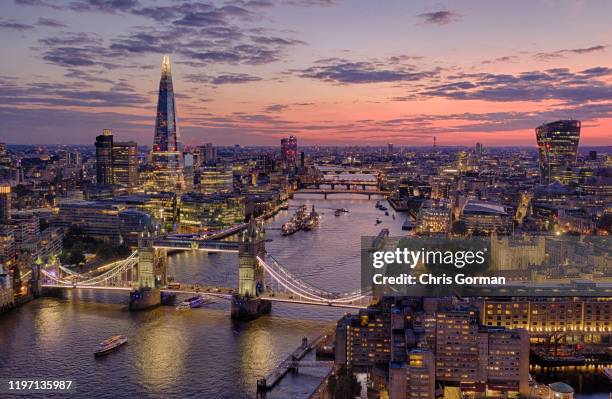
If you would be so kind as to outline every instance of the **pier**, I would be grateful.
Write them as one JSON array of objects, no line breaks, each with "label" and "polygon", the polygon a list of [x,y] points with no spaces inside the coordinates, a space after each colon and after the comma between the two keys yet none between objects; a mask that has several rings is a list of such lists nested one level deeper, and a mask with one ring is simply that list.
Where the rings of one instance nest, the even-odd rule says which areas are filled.
[{"label": "pier", "polygon": [[312,349],[316,348],[318,344],[328,336],[325,332],[309,343],[307,337],[303,337],[301,345],[297,348],[286,358],[280,363],[265,377],[257,380],[257,393],[264,393],[271,390],[276,384],[278,384],[287,373],[292,370],[296,370],[302,367],[332,367],[334,362],[326,361],[304,362],[300,362]]}]

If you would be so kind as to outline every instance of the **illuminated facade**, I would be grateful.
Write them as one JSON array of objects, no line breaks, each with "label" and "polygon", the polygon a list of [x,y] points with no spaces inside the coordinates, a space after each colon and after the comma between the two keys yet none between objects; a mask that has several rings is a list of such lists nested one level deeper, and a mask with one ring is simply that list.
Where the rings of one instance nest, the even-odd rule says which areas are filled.
[{"label": "illuminated facade", "polygon": [[391,357],[390,340],[390,320],[383,312],[370,309],[360,310],[359,315],[347,316],[340,321],[336,329],[336,333],[340,338],[336,342],[342,341],[341,349],[336,351],[337,358],[336,362],[344,362],[348,365],[353,366],[369,367],[379,364],[383,364],[388,363]]},{"label": "illuminated facade", "polygon": [[442,200],[429,200],[423,203],[419,211],[417,219],[418,221],[418,232],[421,234],[434,234],[447,233],[450,229],[451,213],[451,209],[447,201],[440,199]]},{"label": "illuminated facade", "polygon": [[486,384],[486,390],[504,393],[511,392],[525,394],[529,392],[529,337],[525,330],[508,330],[504,328],[493,328],[480,325],[478,318],[478,312],[472,310],[440,311],[436,316],[436,380],[447,383],[458,384],[463,392],[477,394],[480,390],[479,384]]},{"label": "illuminated facade", "polygon": [[461,219],[466,225],[468,231],[474,232],[493,233],[491,232],[506,233],[511,232],[513,219],[511,214],[507,208],[500,204],[488,202],[472,200],[468,200],[464,205],[461,212]]},{"label": "illuminated facade", "polygon": [[104,129],[103,134],[96,137],[95,145],[96,151],[96,177],[98,185],[113,185],[114,181],[113,168],[113,136],[110,129]]},{"label": "illuminated facade", "polygon": [[536,137],[538,145],[540,174],[540,182],[543,184],[548,184],[555,180],[567,183],[563,178],[566,169],[576,166],[576,161],[581,128],[581,122],[577,120],[561,120],[545,124],[536,128]]},{"label": "illuminated facade", "polygon": [[297,138],[294,136],[288,136],[290,137],[281,139],[281,156],[283,163],[286,168],[291,169],[295,168],[297,164],[298,151],[297,142]]},{"label": "illuminated facade", "polygon": [[7,265],[12,264],[15,259],[16,253],[16,248],[14,234],[12,226],[0,225],[0,263]]},{"label": "illuminated facade", "polygon": [[575,331],[579,332],[612,333],[612,301],[607,298],[592,298],[588,299],[562,298],[538,299],[534,298],[521,300],[488,299],[483,302],[482,323],[488,326],[501,326],[509,328],[523,328],[533,333],[544,332],[558,332]]},{"label": "illuminated facade", "polygon": [[117,142],[113,144],[113,164],[114,184],[125,188],[129,191],[136,189],[138,184],[138,171],[137,148],[137,143],[133,141],[127,142]]},{"label": "illuminated facade", "polygon": [[223,166],[219,166],[217,167],[203,167],[196,171],[196,186],[199,192],[203,194],[228,193],[233,192],[233,173],[231,169]]},{"label": "illuminated facade", "polygon": [[53,225],[67,229],[74,226],[80,228],[84,234],[103,241],[108,241],[114,243],[121,243],[119,212],[125,208],[119,205],[89,201],[74,201],[60,204],[57,218],[53,221]]},{"label": "illuminated facade", "polygon": [[11,202],[12,198],[11,187],[9,184],[0,184],[0,223],[5,223],[11,219]]},{"label": "illuminated facade", "polygon": [[245,201],[244,196],[227,194],[207,195],[206,196],[194,193],[185,194],[181,197],[180,212],[180,231],[183,233],[196,233],[211,230],[221,230],[244,222],[245,218]]},{"label": "illuminated facade", "polygon": [[178,128],[176,122],[176,112],[169,56],[164,54],[162,64],[162,70],[160,82],[153,148],[151,158],[154,169],[152,175],[152,182],[147,187],[149,191],[159,192],[164,191],[174,192],[182,190],[184,185],[182,151],[181,144],[179,140]]}]

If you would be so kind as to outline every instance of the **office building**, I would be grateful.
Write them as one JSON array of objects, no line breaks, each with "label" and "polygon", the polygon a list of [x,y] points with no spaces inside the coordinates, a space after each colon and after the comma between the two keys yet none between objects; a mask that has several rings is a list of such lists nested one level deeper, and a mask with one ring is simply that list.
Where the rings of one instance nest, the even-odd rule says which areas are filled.
[{"label": "office building", "polygon": [[233,173],[231,169],[224,166],[209,166],[207,167],[203,167],[195,171],[195,187],[200,194],[229,193],[233,191]]},{"label": "office building", "polygon": [[7,223],[11,218],[11,209],[12,195],[11,188],[10,184],[6,183],[0,183],[0,223]]},{"label": "office building", "polygon": [[473,200],[467,200],[462,208],[460,218],[465,224],[470,233],[489,234],[495,232],[505,234],[511,232],[513,220],[512,214],[508,208],[500,204],[485,201]]},{"label": "office building", "polygon": [[297,165],[297,153],[298,155],[297,138],[294,136],[290,136],[287,138],[281,138],[281,159],[285,168],[290,170],[294,169]]},{"label": "office building", "polygon": [[483,325],[490,326],[499,326],[509,328],[523,328],[532,333],[538,333],[556,331],[562,331],[591,332],[595,334],[602,333],[608,334],[612,333],[612,301],[608,298],[528,298],[524,299],[488,298],[483,303],[481,312]]},{"label": "office building", "polygon": [[244,196],[240,195],[226,194],[204,195],[192,193],[182,195],[180,207],[180,233],[198,233],[213,230],[221,230],[228,228],[245,221],[245,201]]},{"label": "office building", "polygon": [[217,161],[217,149],[210,143],[208,143],[204,146],[199,147],[200,165],[204,165],[208,166],[215,165]]},{"label": "office building", "polygon": [[61,227],[66,231],[71,227],[76,227],[82,230],[84,235],[90,236],[101,241],[106,241],[117,244],[122,242],[120,231],[120,225],[119,212],[123,210],[123,206],[103,202],[91,201],[75,201],[59,204],[59,212],[55,220],[52,222],[53,226]]},{"label": "office building", "polygon": [[342,318],[338,323],[336,329],[337,336],[336,340],[338,347],[336,350],[336,363],[345,363],[352,367],[372,367],[376,365],[385,364],[391,359],[390,330],[390,319],[386,314],[379,310],[371,309],[364,309],[359,311],[359,315],[348,315]]},{"label": "office building", "polygon": [[137,147],[137,143],[133,141],[127,142],[115,142],[113,145],[113,162],[114,184],[121,187],[126,188],[130,192],[136,189],[138,185],[138,170]]},{"label": "office building", "polygon": [[0,263],[2,264],[9,265],[13,263],[15,259],[16,253],[16,248],[13,229],[12,226],[4,225],[0,225]]},{"label": "office building", "polygon": [[428,235],[433,234],[441,234],[448,233],[450,229],[451,215],[451,210],[449,202],[443,199],[437,200],[427,200],[422,204],[417,217],[418,227],[417,229],[420,234]]},{"label": "office building", "polygon": [[104,129],[103,134],[96,137],[95,145],[96,151],[96,180],[98,185],[113,185],[114,181],[113,170],[113,136],[110,129]]},{"label": "office building", "polygon": [[548,184],[554,181],[560,181],[563,183],[567,183],[563,177],[565,170],[576,166],[577,153],[578,149],[581,127],[581,122],[577,120],[561,120],[544,124],[536,128],[536,134],[539,156],[540,184]]}]

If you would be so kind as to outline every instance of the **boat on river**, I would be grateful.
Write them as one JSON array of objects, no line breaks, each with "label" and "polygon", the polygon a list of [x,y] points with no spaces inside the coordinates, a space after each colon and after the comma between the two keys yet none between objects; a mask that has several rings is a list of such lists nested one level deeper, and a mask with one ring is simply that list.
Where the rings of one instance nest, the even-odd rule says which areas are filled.
[{"label": "boat on river", "polygon": [[126,336],[122,335],[115,335],[105,340],[99,344],[98,349],[93,353],[97,357],[103,356],[109,353],[115,351],[119,347],[127,343],[128,340]]}]

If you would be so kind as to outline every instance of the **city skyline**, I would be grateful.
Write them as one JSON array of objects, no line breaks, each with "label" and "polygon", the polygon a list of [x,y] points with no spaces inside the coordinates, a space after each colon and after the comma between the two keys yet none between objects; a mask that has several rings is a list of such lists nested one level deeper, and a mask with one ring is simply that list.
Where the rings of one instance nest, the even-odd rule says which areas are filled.
[{"label": "city skyline", "polygon": [[[611,76],[607,3],[537,2],[525,14],[522,3],[511,9],[484,3],[435,4],[390,2],[383,10],[363,2],[319,1],[240,1],[211,3],[79,0],[63,2],[19,0],[3,3],[0,27],[7,38],[7,58],[0,82],[0,113],[5,121],[1,138],[11,144],[89,143],[105,128],[110,128],[120,140],[135,140],[140,145],[151,145],[160,61],[164,53],[169,53],[173,63],[178,124],[182,141],[189,146],[211,141],[217,145],[277,145],[281,138],[295,134],[303,145],[367,145],[430,146],[435,135],[439,145],[536,146],[534,129],[542,123],[571,118],[583,120],[580,146],[609,145],[612,141],[612,89]],[[542,24],[542,20],[556,21],[556,25]],[[577,29],[564,29],[569,23]]]}]

